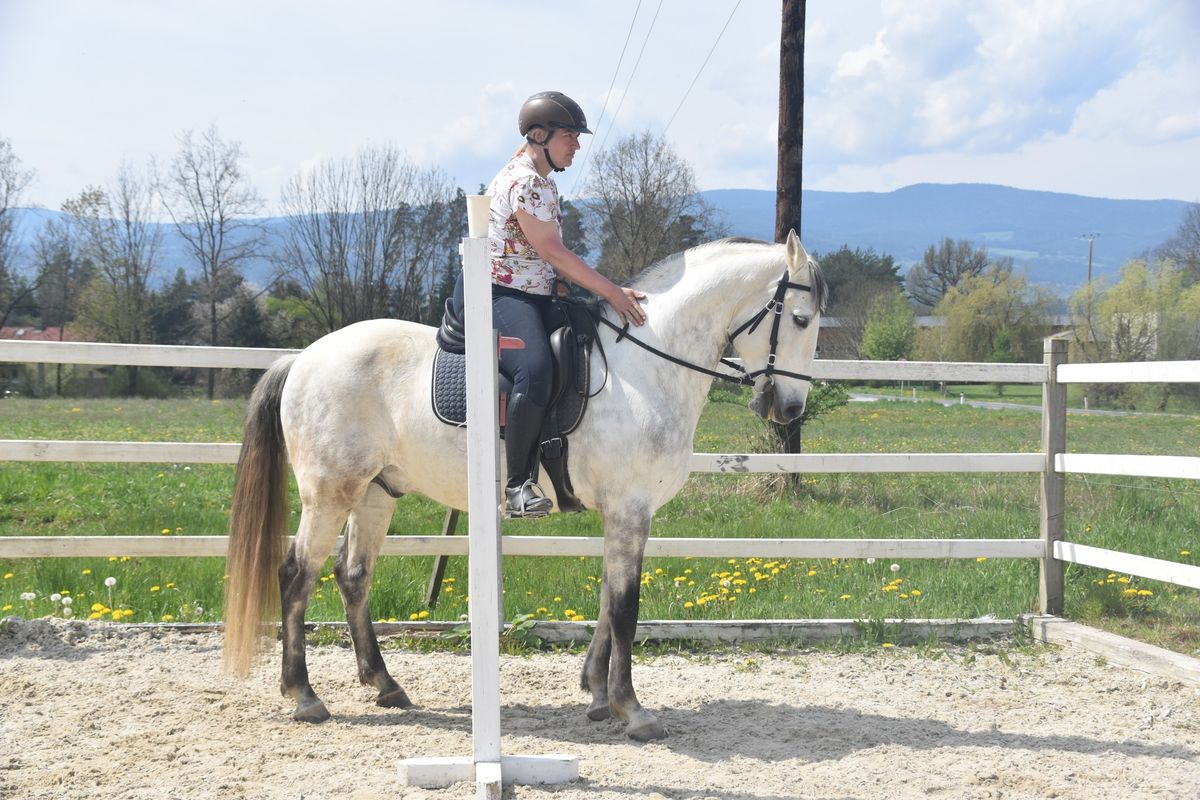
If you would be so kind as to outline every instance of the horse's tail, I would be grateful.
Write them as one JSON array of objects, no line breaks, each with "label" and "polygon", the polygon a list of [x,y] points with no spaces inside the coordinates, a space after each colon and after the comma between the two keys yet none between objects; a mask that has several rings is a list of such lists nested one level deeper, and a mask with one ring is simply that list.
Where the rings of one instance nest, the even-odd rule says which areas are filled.
[{"label": "horse's tail", "polygon": [[278,566],[283,562],[289,517],[287,458],[280,417],[281,393],[295,356],[289,356],[276,361],[257,383],[249,402],[242,446],[237,466],[232,503],[226,567],[224,654],[225,671],[245,678],[260,650],[265,626],[279,608]]}]

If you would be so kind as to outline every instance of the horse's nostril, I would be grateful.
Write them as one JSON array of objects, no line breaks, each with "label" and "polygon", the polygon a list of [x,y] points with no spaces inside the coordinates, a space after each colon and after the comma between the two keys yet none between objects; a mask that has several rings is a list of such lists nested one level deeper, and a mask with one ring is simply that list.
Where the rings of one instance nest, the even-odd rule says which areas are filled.
[{"label": "horse's nostril", "polygon": [[804,403],[790,404],[785,409],[785,416],[787,421],[791,422],[799,418],[803,413],[805,407]]}]

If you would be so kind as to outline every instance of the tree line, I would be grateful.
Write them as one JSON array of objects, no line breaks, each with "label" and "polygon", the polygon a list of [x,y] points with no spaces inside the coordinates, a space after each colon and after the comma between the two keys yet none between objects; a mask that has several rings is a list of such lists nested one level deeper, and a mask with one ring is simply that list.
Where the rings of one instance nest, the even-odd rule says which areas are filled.
[{"label": "tree line", "polygon": [[[351,157],[325,160],[287,180],[279,199],[282,223],[270,232],[261,223],[265,203],[244,172],[241,146],[212,129],[183,132],[169,161],[122,165],[107,187],[87,187],[61,203],[59,216],[44,226],[27,252],[18,252],[12,212],[35,177],[0,135],[0,325],[48,326],[86,339],[130,343],[303,347],[323,334],[360,320],[388,316],[436,325],[459,268],[457,245],[466,232],[465,194],[440,168],[416,166],[395,145],[367,146]],[[1037,361],[1060,299],[1030,282],[1009,258],[991,258],[986,249],[948,238],[932,244],[905,275],[891,255],[848,246],[817,255],[831,289],[828,315],[839,324],[821,337],[823,357],[976,361]],[[564,202],[564,241],[616,282],[628,282],[637,270],[670,254],[727,233],[719,214],[700,197],[692,167],[664,138],[642,131],[595,155],[577,203]],[[1092,282],[1067,302],[1076,360],[1200,359],[1200,205],[1191,205],[1172,240],[1124,267],[1117,283]],[[113,370],[116,391],[145,394],[163,374]],[[183,261],[167,259],[163,250],[164,221],[184,246]],[[272,279],[256,286],[244,276],[249,262],[270,262]],[[216,394],[217,373],[206,371],[208,396]],[[231,391],[242,391],[237,373],[225,376]],[[918,314],[939,320],[937,326],[918,327]],[[197,374],[174,372],[171,377],[190,382]],[[59,372],[53,391],[67,392]]]},{"label": "tree line", "polygon": [[[302,347],[326,333],[364,319],[390,317],[437,324],[459,268],[458,244],[466,233],[466,194],[439,168],[417,166],[393,145],[365,147],[351,157],[325,160],[287,180],[279,199],[282,223],[270,231],[261,224],[265,203],[245,174],[241,146],[213,129],[183,132],[171,160],[138,166],[124,163],[109,186],[87,187],[61,203],[59,215],[44,226],[26,253],[18,253],[12,213],[35,176],[22,165],[7,139],[0,137],[0,326],[48,326],[81,338],[123,343]],[[595,255],[598,268],[617,281],[629,280],[636,268],[725,233],[714,211],[700,198],[692,169],[663,138],[644,133],[626,137],[596,157],[584,190],[588,203],[564,203],[564,240],[582,256]],[[151,391],[155,373],[120,369],[118,391],[134,394]],[[185,257],[169,260],[164,253],[164,221],[184,245]],[[273,276],[261,286],[245,279],[247,264],[270,262]],[[207,373],[208,396],[216,394],[216,370]],[[60,370],[53,390],[64,392]]]}]

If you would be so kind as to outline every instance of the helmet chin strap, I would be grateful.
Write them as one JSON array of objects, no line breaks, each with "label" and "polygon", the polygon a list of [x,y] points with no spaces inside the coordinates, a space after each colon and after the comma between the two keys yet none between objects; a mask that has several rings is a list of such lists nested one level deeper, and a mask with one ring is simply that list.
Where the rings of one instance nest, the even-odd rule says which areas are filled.
[{"label": "helmet chin strap", "polygon": [[555,133],[555,129],[551,128],[545,142],[538,142],[530,136],[526,135],[527,143],[540,147],[543,151],[545,159],[554,172],[564,172],[566,168],[557,166],[550,155],[548,147],[549,142]]}]

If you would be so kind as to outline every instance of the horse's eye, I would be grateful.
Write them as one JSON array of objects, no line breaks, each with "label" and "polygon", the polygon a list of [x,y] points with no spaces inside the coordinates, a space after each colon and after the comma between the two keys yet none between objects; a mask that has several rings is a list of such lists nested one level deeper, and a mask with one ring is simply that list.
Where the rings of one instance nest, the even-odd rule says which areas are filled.
[{"label": "horse's eye", "polygon": [[793,320],[798,327],[802,329],[806,329],[810,322],[810,318],[806,316],[797,313],[793,315]]}]

